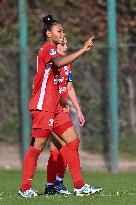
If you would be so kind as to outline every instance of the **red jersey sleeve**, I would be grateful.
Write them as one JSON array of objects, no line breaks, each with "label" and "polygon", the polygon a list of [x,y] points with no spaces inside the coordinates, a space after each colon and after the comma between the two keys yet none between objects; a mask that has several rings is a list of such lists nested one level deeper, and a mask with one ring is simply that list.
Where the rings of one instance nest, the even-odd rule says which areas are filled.
[{"label": "red jersey sleeve", "polygon": [[44,49],[44,60],[45,64],[49,63],[49,61],[53,58],[60,55],[58,53],[57,51],[57,48],[56,48],[50,44],[45,44]]}]

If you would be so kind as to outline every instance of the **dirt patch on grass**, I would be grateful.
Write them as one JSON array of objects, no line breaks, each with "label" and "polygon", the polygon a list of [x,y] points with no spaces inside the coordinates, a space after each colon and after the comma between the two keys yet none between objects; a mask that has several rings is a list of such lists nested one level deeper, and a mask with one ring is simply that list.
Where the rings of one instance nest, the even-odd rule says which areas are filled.
[{"label": "dirt patch on grass", "polygon": [[[0,168],[7,169],[21,169],[21,163],[20,150],[18,145],[13,145],[5,143],[1,143],[0,148]],[[104,159],[102,155],[88,153],[84,151],[80,151],[80,154],[81,166],[83,170],[94,171],[108,171],[107,168],[107,164]],[[136,171],[136,161],[124,160],[119,160],[118,164],[119,170],[124,172],[131,171],[131,172]],[[49,149],[46,150],[42,152],[40,156],[38,162],[38,166],[37,168],[41,170],[45,170],[47,166],[49,155]]]}]

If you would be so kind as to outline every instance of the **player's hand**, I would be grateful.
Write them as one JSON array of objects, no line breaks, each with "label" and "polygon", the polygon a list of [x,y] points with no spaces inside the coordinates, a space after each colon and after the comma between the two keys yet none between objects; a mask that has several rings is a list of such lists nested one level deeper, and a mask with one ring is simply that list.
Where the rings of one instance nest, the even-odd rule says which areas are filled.
[{"label": "player's hand", "polygon": [[92,37],[87,41],[85,43],[82,49],[85,51],[83,52],[85,52],[89,51],[92,46],[93,46],[93,42],[94,36]]},{"label": "player's hand", "polygon": [[83,126],[85,122],[85,119],[83,114],[81,110],[78,110],[77,112],[78,118],[79,116],[80,126]]}]

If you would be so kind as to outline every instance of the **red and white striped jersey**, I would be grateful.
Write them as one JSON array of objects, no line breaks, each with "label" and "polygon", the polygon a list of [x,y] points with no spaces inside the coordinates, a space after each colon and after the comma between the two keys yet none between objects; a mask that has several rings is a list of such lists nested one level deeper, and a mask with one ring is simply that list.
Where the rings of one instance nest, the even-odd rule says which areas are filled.
[{"label": "red and white striped jersey", "polygon": [[55,47],[52,45],[46,42],[42,47],[39,52],[37,58],[37,69],[36,74],[34,78],[32,95],[30,99],[29,106],[30,110],[37,110],[35,109],[41,110],[45,110],[51,112],[55,112],[56,107],[59,101],[60,96],[59,93],[58,86],[59,70],[56,66],[51,63],[50,60],[56,56],[59,56]]}]

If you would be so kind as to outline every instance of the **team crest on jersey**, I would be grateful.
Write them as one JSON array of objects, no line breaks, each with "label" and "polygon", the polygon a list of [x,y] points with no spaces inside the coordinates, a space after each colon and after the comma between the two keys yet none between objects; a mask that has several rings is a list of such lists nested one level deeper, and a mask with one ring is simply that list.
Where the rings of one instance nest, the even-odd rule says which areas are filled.
[{"label": "team crest on jersey", "polygon": [[56,53],[57,52],[53,49],[50,50],[50,55],[55,55]]}]

